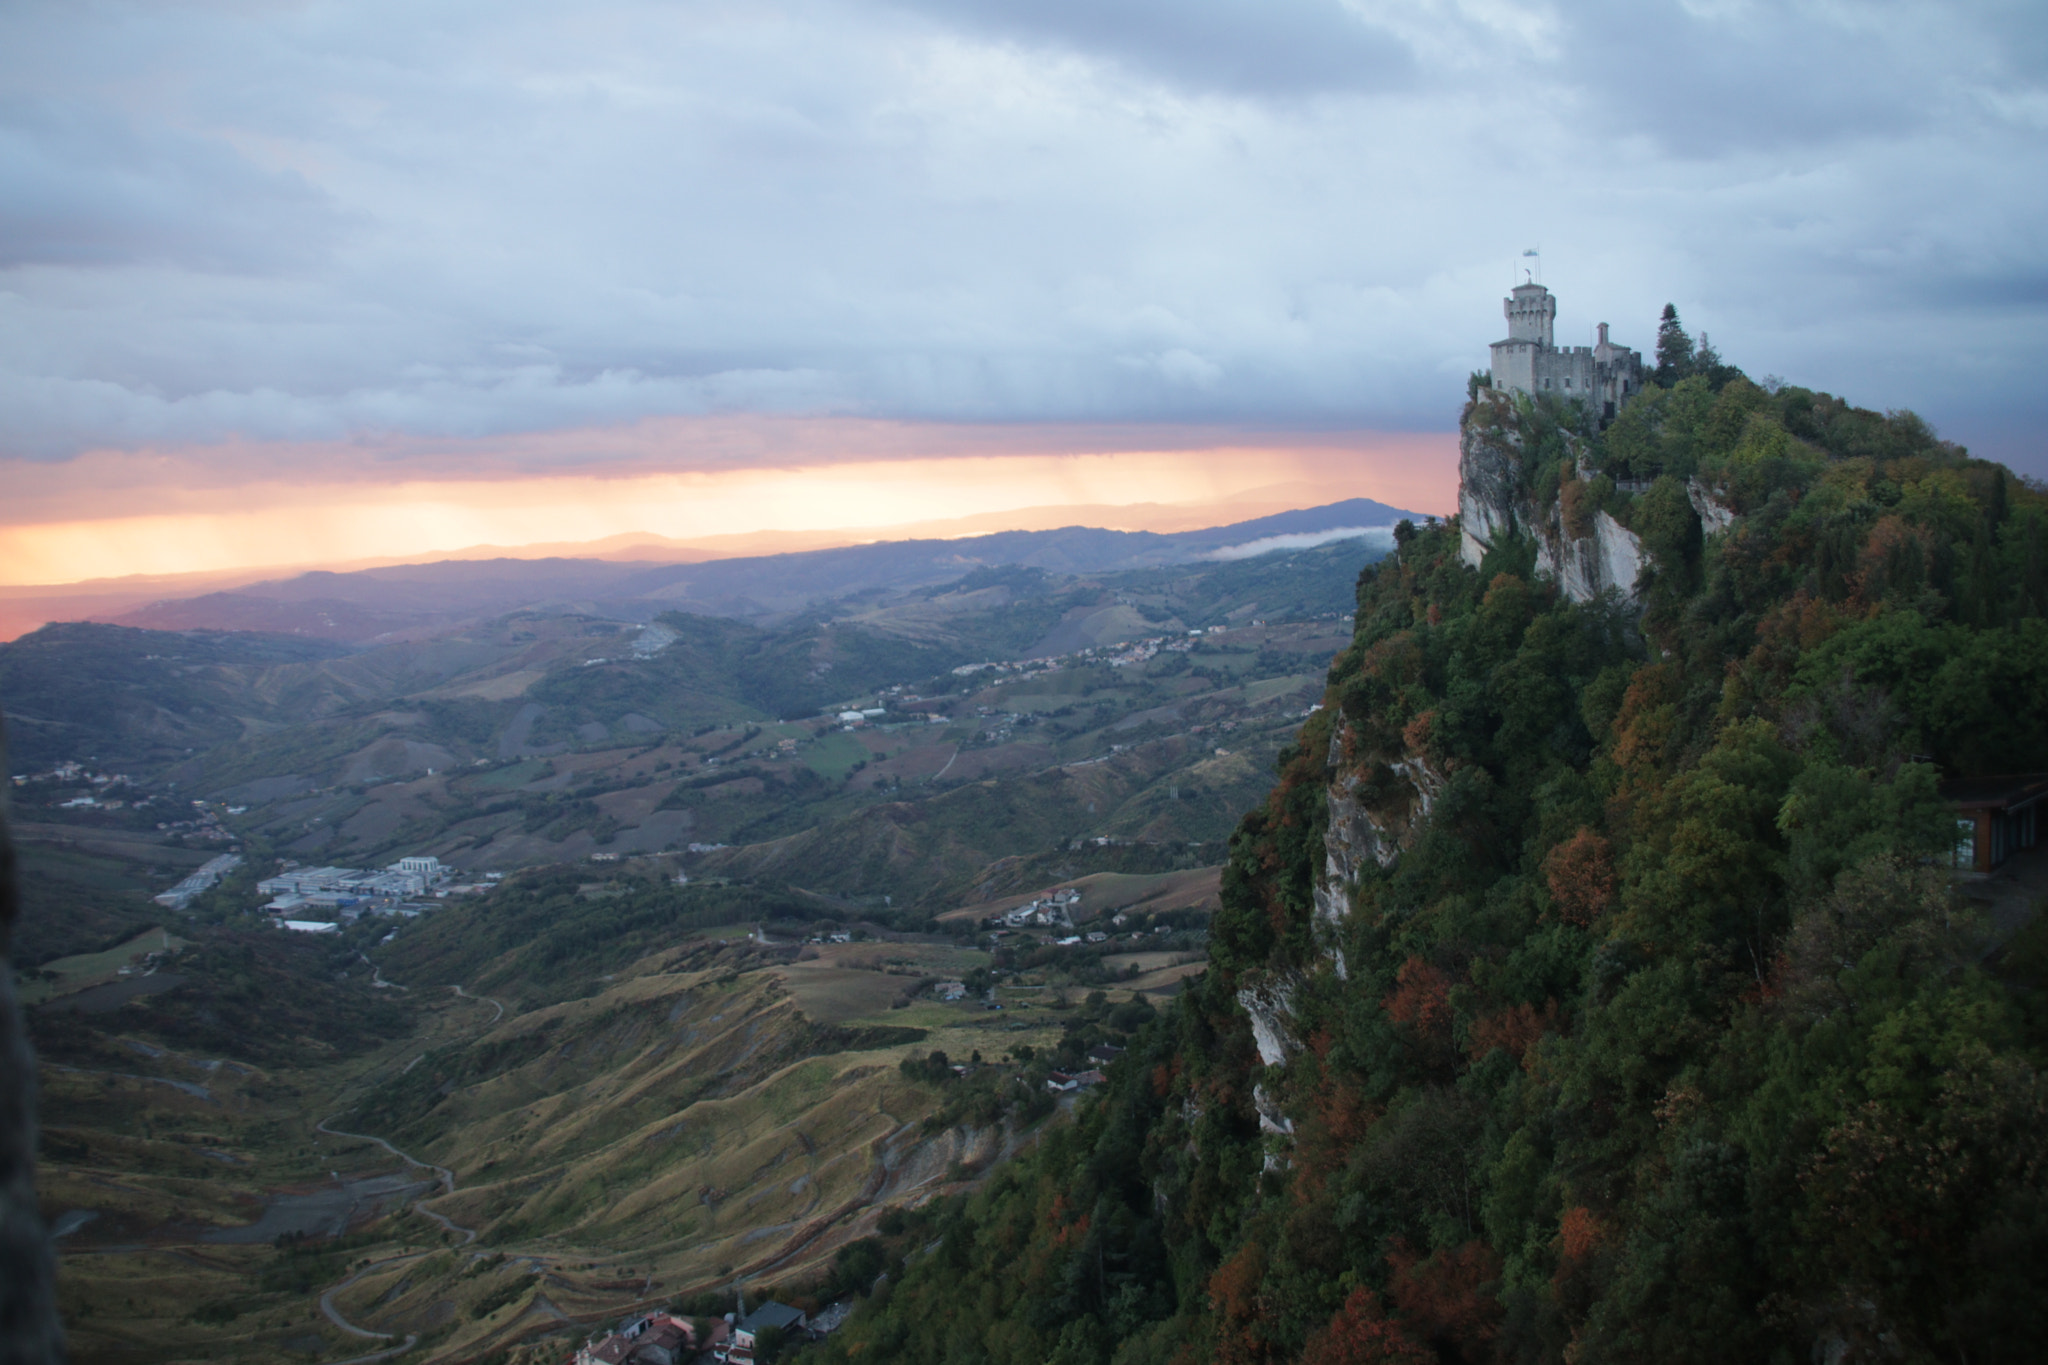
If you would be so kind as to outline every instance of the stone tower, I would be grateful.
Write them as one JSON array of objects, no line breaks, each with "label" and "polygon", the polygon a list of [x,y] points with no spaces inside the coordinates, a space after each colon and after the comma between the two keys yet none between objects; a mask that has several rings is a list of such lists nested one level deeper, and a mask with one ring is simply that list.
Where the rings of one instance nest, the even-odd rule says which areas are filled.
[{"label": "stone tower", "polygon": [[1503,306],[1509,325],[1508,340],[1532,342],[1546,349],[1554,345],[1555,298],[1542,284],[1526,283],[1515,287]]},{"label": "stone tower", "polygon": [[1498,390],[1550,395],[1585,404],[1602,425],[1612,420],[1627,399],[1642,388],[1644,371],[1641,353],[1611,344],[1606,323],[1599,324],[1597,346],[1559,347],[1554,344],[1555,297],[1543,285],[1530,282],[1515,287],[1503,306],[1510,334],[1492,345],[1492,386]]}]

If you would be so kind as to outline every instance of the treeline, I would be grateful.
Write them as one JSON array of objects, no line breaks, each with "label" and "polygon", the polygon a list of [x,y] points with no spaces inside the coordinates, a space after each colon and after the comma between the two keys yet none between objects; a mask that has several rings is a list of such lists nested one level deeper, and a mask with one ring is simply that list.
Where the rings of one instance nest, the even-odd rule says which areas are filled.
[{"label": "treeline", "polygon": [[[1916,418],[1858,412],[1820,394],[1754,385],[1717,359],[1630,406],[1604,438],[1570,410],[1531,403],[1508,415],[1528,486],[1593,469],[1654,554],[1643,611],[1571,603],[1529,572],[1531,548],[1503,546],[1478,574],[1461,563],[1456,526],[1423,527],[1359,579],[1357,632],[1265,802],[1235,835],[1206,976],[1116,1064],[1107,1093],[975,1195],[937,1210],[936,1241],[821,1350],[827,1358],[1044,1362],[2029,1360],[2048,1326],[2048,931],[2037,911],[1994,930],[1951,876],[1957,827],[1940,785],[1953,777],[2048,768],[2048,630],[2039,583],[2043,492],[1934,438]],[[1401,851],[1387,868],[1368,856],[1335,922],[1317,916],[1333,779],[1351,788]],[[1264,1001],[1283,1060],[1262,1065],[1244,1001]],[[1693,482],[1740,517],[1711,535],[1694,504]]]}]

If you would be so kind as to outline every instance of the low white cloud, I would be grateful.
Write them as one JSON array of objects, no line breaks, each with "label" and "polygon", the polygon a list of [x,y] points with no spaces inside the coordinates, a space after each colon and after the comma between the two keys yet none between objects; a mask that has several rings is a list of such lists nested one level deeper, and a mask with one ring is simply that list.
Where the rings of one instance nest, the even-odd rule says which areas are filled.
[{"label": "low white cloud", "polygon": [[1392,528],[1346,527],[1320,531],[1277,535],[1218,549],[1201,557],[1209,560],[1230,561],[1246,559],[1278,551],[1295,551],[1348,540],[1364,540],[1380,547],[1391,545],[1393,540]]}]

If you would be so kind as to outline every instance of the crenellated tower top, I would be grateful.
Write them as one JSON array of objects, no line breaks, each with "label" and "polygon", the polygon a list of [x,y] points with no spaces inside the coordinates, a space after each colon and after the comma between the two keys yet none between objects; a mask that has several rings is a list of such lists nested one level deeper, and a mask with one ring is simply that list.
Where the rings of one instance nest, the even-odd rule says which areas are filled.
[{"label": "crenellated tower top", "polygon": [[1509,329],[1509,340],[1533,342],[1545,347],[1554,346],[1554,321],[1556,313],[1556,299],[1543,285],[1531,282],[1516,286],[1503,306]]}]

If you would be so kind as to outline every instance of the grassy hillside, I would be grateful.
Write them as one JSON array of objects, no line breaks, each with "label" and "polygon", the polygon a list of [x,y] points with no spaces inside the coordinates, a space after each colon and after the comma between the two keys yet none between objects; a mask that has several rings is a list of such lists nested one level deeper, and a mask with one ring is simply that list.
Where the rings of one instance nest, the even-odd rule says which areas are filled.
[{"label": "grassy hillside", "polygon": [[[46,1218],[63,1233],[60,1286],[75,1355],[94,1360],[315,1358],[361,1351],[314,1310],[318,1296],[363,1269],[334,1299],[349,1319],[420,1340],[428,1357],[466,1360],[498,1349],[553,1352],[635,1303],[717,1295],[740,1273],[805,1292],[831,1279],[892,1211],[969,1183],[1035,1134],[1053,1107],[1041,1080],[1054,1061],[1077,1067],[1088,1045],[1123,1037],[1152,1011],[1072,984],[1109,982],[1096,950],[1006,968],[1003,1011],[931,999],[926,986],[941,977],[991,983],[991,955],[947,938],[896,935],[858,924],[855,942],[803,943],[843,914],[817,897],[771,896],[738,885],[688,885],[625,865],[596,880],[573,868],[514,877],[487,900],[455,905],[396,934],[375,921],[323,938],[244,927],[211,896],[186,912],[150,907],[168,926],[100,952],[53,959],[34,981],[33,1034],[45,1067],[40,1189]],[[1200,893],[1167,879],[1125,876],[1116,903],[1155,901],[1207,917]],[[452,1171],[454,1193],[440,1193],[434,1173],[352,1133],[368,1132]],[[410,1207],[416,1203],[480,1236],[474,1246]],[[937,1051],[971,1065],[964,1077],[929,1059]]]}]

